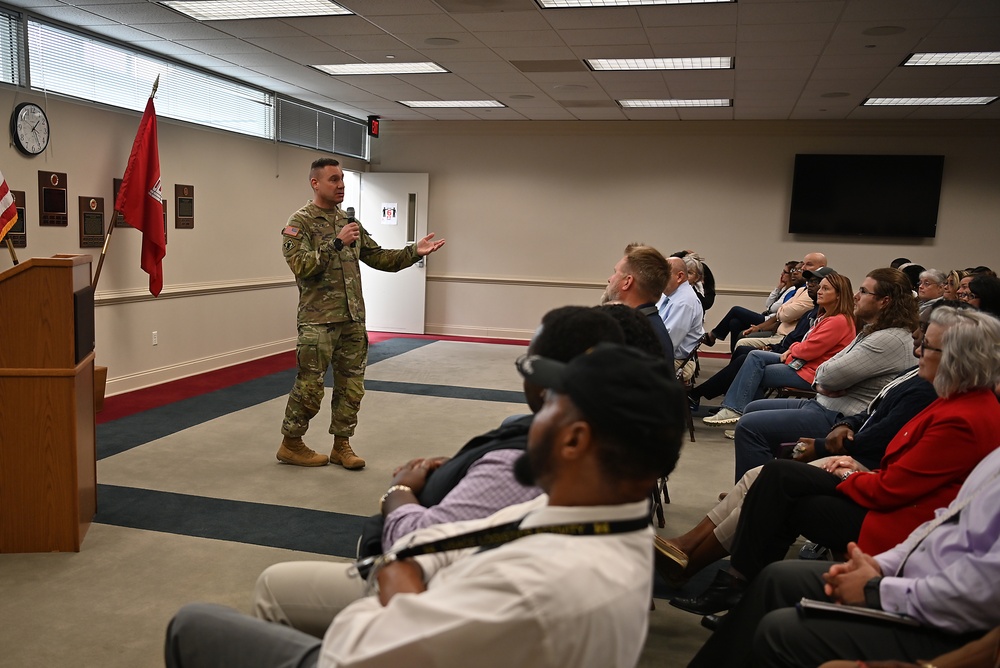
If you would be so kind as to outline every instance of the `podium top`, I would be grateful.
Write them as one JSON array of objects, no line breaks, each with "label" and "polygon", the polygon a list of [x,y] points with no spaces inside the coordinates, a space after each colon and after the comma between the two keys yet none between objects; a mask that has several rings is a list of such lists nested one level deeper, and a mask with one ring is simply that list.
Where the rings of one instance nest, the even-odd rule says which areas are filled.
[{"label": "podium top", "polygon": [[[92,260],[90,255],[74,255],[64,254],[46,258],[32,258],[0,274],[0,301],[4,308],[4,317],[0,319],[0,369],[67,369],[75,367],[77,360],[76,349],[93,350],[93,292],[82,292],[91,288],[90,267]],[[78,325],[90,325],[81,332],[89,338],[88,346],[80,347],[76,342]]]}]

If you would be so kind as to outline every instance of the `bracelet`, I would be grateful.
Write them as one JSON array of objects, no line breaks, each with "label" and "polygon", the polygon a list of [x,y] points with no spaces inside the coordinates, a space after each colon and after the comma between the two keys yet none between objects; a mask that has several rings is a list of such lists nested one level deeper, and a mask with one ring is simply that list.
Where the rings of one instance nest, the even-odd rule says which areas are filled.
[{"label": "bracelet", "polygon": [[853,470],[851,470],[841,475],[841,480],[844,481],[848,479],[852,474],[857,473],[857,471]]},{"label": "bracelet", "polygon": [[412,490],[409,486],[396,484],[388,488],[388,489],[381,497],[379,502],[379,506],[380,512],[382,512],[384,504],[388,498],[393,492],[400,491],[405,491],[412,494]]}]

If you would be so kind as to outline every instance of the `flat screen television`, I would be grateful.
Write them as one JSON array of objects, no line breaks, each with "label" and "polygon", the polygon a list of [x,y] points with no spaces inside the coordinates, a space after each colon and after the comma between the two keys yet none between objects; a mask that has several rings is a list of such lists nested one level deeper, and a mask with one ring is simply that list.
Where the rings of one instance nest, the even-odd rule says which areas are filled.
[{"label": "flat screen television", "polygon": [[797,234],[887,237],[935,237],[944,158],[939,155],[863,155],[797,154],[795,160],[788,231]]}]

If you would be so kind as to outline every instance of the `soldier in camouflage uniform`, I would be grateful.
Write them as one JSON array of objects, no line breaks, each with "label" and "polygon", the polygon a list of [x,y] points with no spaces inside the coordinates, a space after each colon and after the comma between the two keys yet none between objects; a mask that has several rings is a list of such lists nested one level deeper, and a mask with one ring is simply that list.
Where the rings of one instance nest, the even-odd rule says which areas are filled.
[{"label": "soldier in camouflage uniform", "polygon": [[[359,260],[382,271],[400,271],[444,245],[444,240],[434,241],[431,233],[415,244],[399,250],[383,250],[357,222],[350,222],[339,207],[344,198],[343,172],[337,160],[322,158],[311,165],[310,182],[314,192],[314,199],[292,215],[282,232],[283,254],[296,279],[299,291],[297,356],[298,374],[289,396],[281,429],[284,438],[277,453],[279,462],[304,466],[321,466],[331,462],[352,470],[363,468],[366,462],[354,453],[349,442],[357,424],[357,415],[363,395],[368,346]],[[330,432],[336,438],[329,458],[310,449],[302,441],[310,420],[318,413],[324,394],[324,375],[332,363],[334,378]]]}]

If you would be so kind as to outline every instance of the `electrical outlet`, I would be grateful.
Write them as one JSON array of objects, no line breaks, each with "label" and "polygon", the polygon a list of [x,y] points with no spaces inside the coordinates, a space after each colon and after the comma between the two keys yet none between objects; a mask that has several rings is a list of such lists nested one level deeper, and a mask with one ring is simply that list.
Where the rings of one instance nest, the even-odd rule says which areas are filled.
[{"label": "electrical outlet", "polygon": [[152,345],[154,346],[158,345],[158,332],[153,330],[152,335]]}]

